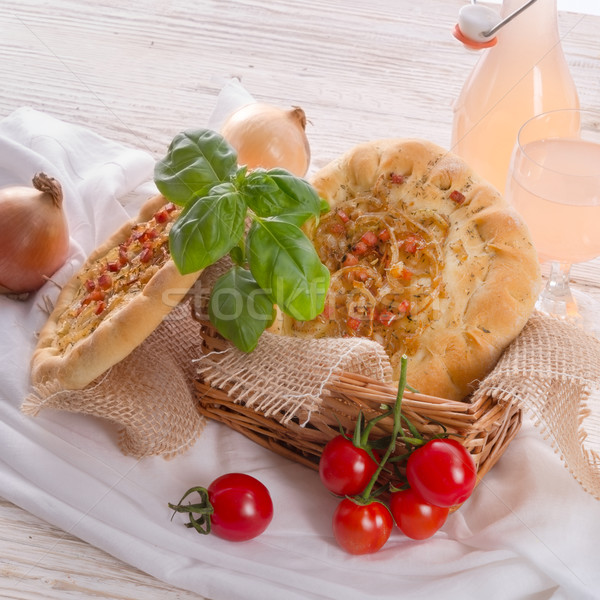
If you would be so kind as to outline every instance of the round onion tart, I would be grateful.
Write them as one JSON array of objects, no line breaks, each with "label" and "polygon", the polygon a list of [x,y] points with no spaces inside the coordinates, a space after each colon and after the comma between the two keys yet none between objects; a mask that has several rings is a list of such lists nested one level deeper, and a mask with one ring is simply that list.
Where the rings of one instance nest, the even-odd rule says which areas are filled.
[{"label": "round onion tart", "polygon": [[285,317],[281,326],[286,335],[318,337],[366,336],[383,344],[398,377],[402,354],[409,356],[408,382],[421,392],[458,400],[472,392],[478,380],[489,372],[506,346],[518,335],[533,310],[540,283],[539,263],[529,233],[520,218],[510,210],[498,191],[477,176],[462,159],[427,141],[388,139],[361,144],[319,171],[312,182],[321,196],[330,203],[330,211],[305,228],[320,257],[331,273],[331,282],[324,312],[311,322],[301,322]]},{"label": "round onion tart", "polygon": [[199,273],[181,275],[171,258],[168,247],[169,229],[181,210],[160,195],[147,200],[137,218],[125,224],[90,255],[79,271],[61,290],[53,311],[40,333],[38,343],[33,355],[31,373],[33,386],[57,382],[63,389],[82,389],[112,366],[127,356],[151,334],[166,316],[183,298],[197,279]]}]

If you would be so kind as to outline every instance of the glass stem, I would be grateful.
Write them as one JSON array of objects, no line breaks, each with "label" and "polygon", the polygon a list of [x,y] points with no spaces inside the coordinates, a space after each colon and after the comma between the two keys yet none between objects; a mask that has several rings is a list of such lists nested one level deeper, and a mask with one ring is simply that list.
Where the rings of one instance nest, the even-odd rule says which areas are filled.
[{"label": "glass stem", "polygon": [[569,284],[571,267],[570,263],[555,261],[551,261],[551,269],[548,282],[547,287],[553,297],[559,298],[563,298],[566,300],[572,296]]},{"label": "glass stem", "polygon": [[548,281],[538,300],[536,308],[544,313],[567,320],[574,323],[578,323],[581,319],[578,309],[569,284],[570,278],[571,264],[567,262],[555,261],[551,261],[551,269]]}]

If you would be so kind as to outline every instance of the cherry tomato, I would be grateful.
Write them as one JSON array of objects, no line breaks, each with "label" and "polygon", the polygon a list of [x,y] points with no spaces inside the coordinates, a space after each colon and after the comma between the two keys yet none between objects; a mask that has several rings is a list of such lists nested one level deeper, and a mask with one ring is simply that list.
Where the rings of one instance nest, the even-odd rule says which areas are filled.
[{"label": "cherry tomato", "polygon": [[319,473],[321,480],[327,489],[337,495],[351,496],[359,494],[365,489],[378,467],[377,463],[371,458],[366,450],[356,447],[353,442],[342,435],[338,435],[329,441],[323,450],[319,464]]},{"label": "cherry tomato", "polygon": [[433,439],[414,451],[407,460],[406,474],[409,485],[417,491],[425,501],[440,507],[450,507],[462,503],[471,495],[476,483],[476,466],[470,454],[459,442],[451,439]]},{"label": "cherry tomato", "polygon": [[397,526],[408,537],[417,540],[425,539],[434,535],[445,523],[449,513],[449,508],[436,506],[426,502],[412,487],[408,489],[394,492],[390,496],[389,507]]},{"label": "cherry tomato", "polygon": [[387,507],[378,501],[373,501],[367,504],[360,504],[346,497],[340,502],[333,516],[333,527],[334,535],[340,547],[350,554],[357,555],[377,552],[384,545],[390,536],[393,525],[393,519]]},{"label": "cherry tomato", "polygon": [[220,537],[232,541],[243,541],[251,539],[262,533],[272,520],[273,512],[273,504],[268,490],[262,483],[252,476],[241,473],[229,473],[219,477],[212,482],[207,489],[209,499],[214,511],[211,517],[211,531]]}]

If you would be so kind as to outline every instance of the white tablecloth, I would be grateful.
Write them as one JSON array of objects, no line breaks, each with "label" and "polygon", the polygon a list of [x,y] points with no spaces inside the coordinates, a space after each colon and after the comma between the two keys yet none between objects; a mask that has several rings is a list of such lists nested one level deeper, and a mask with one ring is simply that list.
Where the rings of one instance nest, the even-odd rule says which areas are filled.
[{"label": "white tablecloth", "polygon": [[[115,445],[116,433],[112,424],[80,415],[47,410],[34,419],[20,414],[20,405],[29,388],[28,369],[36,332],[45,320],[42,297],[55,298],[58,290],[51,282],[26,302],[0,297],[0,495],[21,507],[162,580],[218,600],[248,600],[328,598],[350,600],[401,598],[570,599],[600,598],[600,503],[581,489],[537,430],[528,422],[473,495],[432,540],[413,542],[396,530],[383,550],[371,556],[351,557],[338,548],[331,533],[331,517],[337,501],[321,487],[317,473],[268,452],[220,424],[209,422],[196,446],[175,459],[149,458],[138,460],[122,455]],[[81,128],[66,124],[24,107],[0,122],[0,185],[27,184],[35,171],[42,170],[62,181],[72,241],[71,258],[54,279],[64,284],[89,252],[118,227],[152,192],[153,159],[143,152],[122,147]],[[217,475],[233,471],[249,472],[267,485],[273,497],[275,516],[268,530],[254,541],[238,544],[200,535],[184,526],[185,515],[172,516],[166,502],[178,500],[189,487],[209,484]]]}]

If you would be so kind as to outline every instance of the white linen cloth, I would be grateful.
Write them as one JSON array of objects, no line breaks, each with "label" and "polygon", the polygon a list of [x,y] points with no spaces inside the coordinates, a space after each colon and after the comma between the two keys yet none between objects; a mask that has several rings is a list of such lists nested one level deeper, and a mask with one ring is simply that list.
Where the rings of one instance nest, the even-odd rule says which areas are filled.
[{"label": "white linen cloth", "polygon": [[[169,461],[159,458],[134,459],[120,454],[112,425],[90,417],[48,410],[33,418],[20,414],[20,406],[29,389],[29,362],[37,332],[45,320],[42,297],[56,298],[58,289],[51,282],[25,302],[0,296],[0,495],[43,519],[166,582],[218,600],[266,600],[428,598],[536,599],[600,599],[600,503],[582,490],[529,421],[461,510],[450,516],[445,526],[430,540],[415,543],[396,530],[380,553],[353,558],[337,547],[331,531],[331,517],[337,502],[321,485],[315,472],[271,453],[217,422],[209,422],[197,443],[186,453]],[[29,108],[22,108],[0,122],[0,185],[27,184],[35,171],[42,170],[62,182],[72,242],[70,259],[54,278],[64,284],[91,250],[125,221],[154,190],[152,181],[153,161],[146,153],[120,146],[85,129],[62,122]],[[177,501],[190,486],[207,485],[219,475],[234,470],[253,474],[269,488],[274,502],[274,519],[266,532],[254,540],[236,544],[211,536],[202,536],[184,526],[186,515],[173,516],[166,503]]]}]

